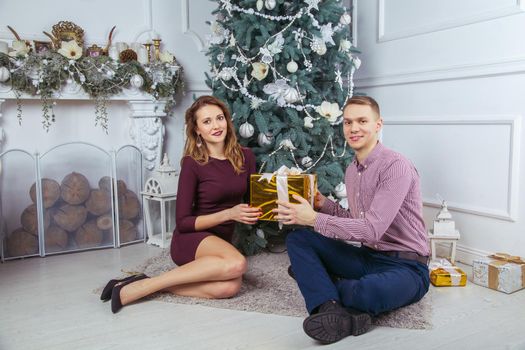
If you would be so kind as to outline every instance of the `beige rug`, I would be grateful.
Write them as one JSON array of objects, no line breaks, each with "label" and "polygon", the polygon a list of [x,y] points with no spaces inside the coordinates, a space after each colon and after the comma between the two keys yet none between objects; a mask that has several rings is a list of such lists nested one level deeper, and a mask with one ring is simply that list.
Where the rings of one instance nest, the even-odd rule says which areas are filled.
[{"label": "beige rug", "polygon": [[[152,299],[175,303],[200,305],[212,307],[290,316],[307,317],[304,301],[294,280],[288,276],[287,271],[289,260],[286,253],[261,253],[254,256],[248,257],[248,270],[244,277],[243,285],[239,294],[235,298],[216,300],[211,300],[177,296],[169,293],[158,293],[152,296]],[[419,302],[403,308],[396,310],[375,318],[374,323],[380,326],[415,329],[432,329],[431,319],[432,311],[431,290],[425,297]],[[141,265],[130,270],[132,271],[143,272],[152,277],[170,269],[176,268],[169,255],[169,250],[164,250],[159,256],[151,258]]]}]

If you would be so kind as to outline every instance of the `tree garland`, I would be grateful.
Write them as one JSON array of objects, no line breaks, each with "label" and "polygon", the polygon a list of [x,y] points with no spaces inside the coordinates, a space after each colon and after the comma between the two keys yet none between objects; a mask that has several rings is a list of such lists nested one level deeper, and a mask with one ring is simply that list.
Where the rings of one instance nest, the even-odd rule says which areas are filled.
[{"label": "tree garland", "polygon": [[54,51],[49,51],[37,54],[32,52],[22,56],[12,57],[0,52],[0,67],[8,70],[8,79],[0,84],[9,84],[14,93],[17,100],[17,117],[20,124],[22,120],[22,111],[20,99],[23,94],[41,97],[43,117],[42,123],[46,132],[55,120],[52,100],[60,97],[62,88],[76,84],[95,101],[95,125],[100,125],[107,134],[108,125],[107,102],[110,97],[120,93],[127,88],[135,88],[151,95],[153,99],[166,101],[165,112],[169,113],[175,105],[175,98],[177,94],[184,91],[183,68],[175,63],[154,62],[147,65],[142,65],[134,60],[122,63],[116,61],[107,56],[89,57],[82,57],[77,60],[69,59]]}]

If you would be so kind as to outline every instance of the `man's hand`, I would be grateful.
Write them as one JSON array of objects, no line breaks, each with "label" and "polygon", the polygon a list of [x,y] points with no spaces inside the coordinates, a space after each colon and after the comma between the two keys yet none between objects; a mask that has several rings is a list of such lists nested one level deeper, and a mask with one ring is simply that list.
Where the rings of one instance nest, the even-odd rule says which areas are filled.
[{"label": "man's hand", "polygon": [[317,190],[314,199],[314,208],[317,210],[321,209],[325,202],[327,198],[320,192],[318,191]]},{"label": "man's hand", "polygon": [[307,200],[300,196],[294,194],[292,197],[300,203],[289,203],[291,202],[277,200],[277,204],[285,207],[281,209],[274,209],[273,212],[277,213],[276,219],[284,224],[289,225],[294,224],[301,225],[314,226],[317,213],[311,206]]}]

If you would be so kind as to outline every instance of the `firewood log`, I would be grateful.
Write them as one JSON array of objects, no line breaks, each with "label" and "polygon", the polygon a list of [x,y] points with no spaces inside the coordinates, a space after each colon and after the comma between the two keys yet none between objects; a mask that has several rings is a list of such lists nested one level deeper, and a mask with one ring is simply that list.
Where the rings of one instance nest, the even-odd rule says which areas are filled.
[{"label": "firewood log", "polygon": [[85,176],[79,173],[73,172],[64,177],[61,183],[61,196],[63,200],[69,204],[73,205],[77,205],[85,202],[88,198],[90,194],[90,187],[89,182]]},{"label": "firewood log", "polygon": [[119,195],[118,200],[118,207],[119,219],[126,219],[128,220],[136,218],[139,214],[140,210],[140,204],[139,200],[137,196],[133,191],[127,190],[123,195]]},{"label": "firewood log", "polygon": [[90,213],[94,215],[99,216],[108,212],[111,210],[111,198],[110,193],[100,190],[91,190],[90,196],[86,202],[85,205],[87,209]]},{"label": "firewood log", "polygon": [[46,253],[53,252],[61,251],[65,250],[68,244],[68,233],[60,227],[55,225],[51,225],[45,232],[45,245]]},{"label": "firewood log", "polygon": [[104,214],[106,215],[99,216],[96,221],[97,222],[97,226],[100,230],[104,230],[103,231],[112,229],[113,224],[111,214]]},{"label": "firewood log", "polygon": [[[105,176],[100,179],[98,184],[100,189],[106,192],[111,192],[111,179],[109,176]],[[117,193],[124,193],[127,191],[127,187],[126,183],[122,180],[117,180]]]},{"label": "firewood log", "polygon": [[12,257],[30,255],[38,253],[39,249],[38,238],[37,236],[26,231],[22,228],[16,228],[7,238],[7,250],[8,256]]},{"label": "firewood log", "polygon": [[53,218],[56,224],[63,229],[67,231],[72,232],[76,231],[86,220],[87,214],[87,209],[83,206],[77,206],[66,204],[58,208],[54,213]]},{"label": "firewood log", "polygon": [[120,242],[124,243],[136,240],[138,236],[138,230],[134,223],[128,220],[119,220],[119,224]]},{"label": "firewood log", "polygon": [[[53,206],[60,197],[60,185],[55,180],[47,178],[42,178],[42,192],[43,202],[44,208],[48,208]],[[36,202],[36,183],[33,183],[30,189],[30,197],[34,204]]]},{"label": "firewood log", "polygon": [[[22,227],[25,231],[34,235],[38,235],[38,227],[37,208],[35,204],[31,204],[22,212],[21,217],[21,223]],[[44,228],[47,229],[51,223],[51,219],[50,210],[44,210]]]},{"label": "firewood log", "polygon": [[96,220],[90,220],[82,225],[74,234],[76,243],[79,248],[84,248],[95,247],[99,246],[102,242],[103,238],[103,232],[97,227]]}]

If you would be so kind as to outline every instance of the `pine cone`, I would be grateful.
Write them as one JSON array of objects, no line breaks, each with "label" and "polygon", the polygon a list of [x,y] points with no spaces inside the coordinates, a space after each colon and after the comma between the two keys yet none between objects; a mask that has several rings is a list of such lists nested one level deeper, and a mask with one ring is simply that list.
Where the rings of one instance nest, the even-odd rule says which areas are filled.
[{"label": "pine cone", "polygon": [[123,63],[128,62],[133,60],[137,60],[137,54],[134,50],[130,49],[125,49],[127,50],[123,50],[120,54],[119,57],[120,62]]}]

